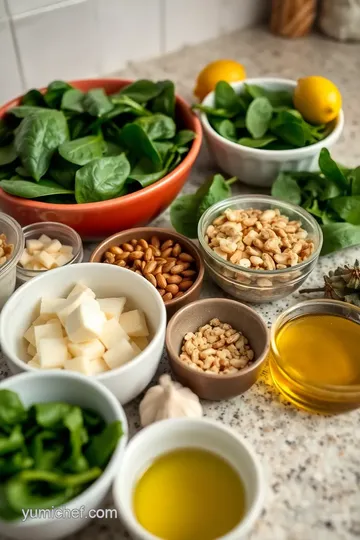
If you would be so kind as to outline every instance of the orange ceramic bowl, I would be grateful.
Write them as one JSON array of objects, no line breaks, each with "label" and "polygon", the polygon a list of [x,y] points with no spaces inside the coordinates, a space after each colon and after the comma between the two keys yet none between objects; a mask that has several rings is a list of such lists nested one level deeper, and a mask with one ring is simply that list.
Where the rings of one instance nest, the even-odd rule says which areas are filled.
[{"label": "orange ceramic bowl", "polygon": [[[55,221],[63,223],[73,228],[86,240],[98,240],[111,235],[122,230],[145,225],[166,209],[175,198],[185,183],[201,147],[202,133],[200,121],[183,99],[176,96],[176,115],[177,121],[181,128],[193,130],[196,134],[196,138],[184,160],[171,172],[162,179],[150,186],[131,194],[107,201],[81,204],[54,204],[20,198],[7,194],[0,188],[0,209],[13,217],[23,226],[42,221]],[[134,81],[112,78],[72,81],[70,84],[79,89],[85,91],[102,86],[109,95]],[[19,104],[20,98],[17,98],[0,107],[0,119],[11,108]]]}]

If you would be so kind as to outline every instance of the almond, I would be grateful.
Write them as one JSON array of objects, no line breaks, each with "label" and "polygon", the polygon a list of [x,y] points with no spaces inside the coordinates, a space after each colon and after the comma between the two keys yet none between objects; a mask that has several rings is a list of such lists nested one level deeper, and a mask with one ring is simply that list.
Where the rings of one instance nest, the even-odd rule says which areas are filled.
[{"label": "almond", "polygon": [[145,252],[144,257],[145,261],[149,261],[153,259],[153,252],[151,248],[149,247],[148,247]]},{"label": "almond", "polygon": [[184,280],[179,284],[179,288],[181,291],[185,291],[189,289],[193,284],[193,281],[189,280]]},{"label": "almond", "polygon": [[185,270],[184,265],[185,264],[178,264],[174,266],[170,269],[171,274],[179,274]]},{"label": "almond", "polygon": [[153,273],[157,266],[157,262],[153,260],[146,263],[144,269],[143,269],[145,274],[146,273],[153,274]]},{"label": "almond", "polygon": [[165,258],[166,259],[171,255],[172,249],[171,247],[170,247],[166,249],[161,251],[161,257]]},{"label": "almond", "polygon": [[173,295],[177,294],[179,292],[179,288],[178,285],[174,284],[170,284],[166,286],[166,291],[172,294]]},{"label": "almond", "polygon": [[166,250],[170,247],[172,247],[174,243],[172,239],[169,239],[165,241],[161,246],[161,251],[165,251]]},{"label": "almond", "polygon": [[150,244],[152,244],[155,248],[159,248],[160,246],[160,241],[158,237],[156,236],[152,236],[150,240]]},{"label": "almond", "polygon": [[149,273],[144,273],[144,277],[155,287],[157,286],[157,282],[156,277]]},{"label": "almond", "polygon": [[175,261],[171,261],[166,264],[164,264],[163,268],[163,272],[166,273],[171,271],[171,270],[175,265],[176,264]]},{"label": "almond", "polygon": [[163,301],[166,302],[172,300],[173,296],[171,293],[167,292],[163,297]]},{"label": "almond", "polygon": [[172,250],[172,254],[174,257],[178,257],[180,254],[182,250],[180,244],[178,243],[176,243]]},{"label": "almond", "polygon": [[170,275],[167,279],[168,284],[177,284],[181,283],[182,279],[183,278],[179,275]]},{"label": "almond", "polygon": [[166,289],[167,285],[167,282],[164,276],[162,276],[164,275],[159,273],[159,274],[156,275],[156,278],[154,277],[156,280],[158,287],[162,289]]},{"label": "almond", "polygon": [[194,259],[190,254],[186,253],[182,252],[184,253],[180,253],[179,258],[181,261],[188,262],[193,262],[194,260]]},{"label": "almond", "polygon": [[126,252],[132,252],[134,251],[134,247],[129,243],[124,243],[122,246],[122,250],[123,248],[124,252],[128,251]]},{"label": "almond", "polygon": [[130,253],[129,258],[131,260],[141,259],[143,257],[144,253],[141,251],[134,251]]}]

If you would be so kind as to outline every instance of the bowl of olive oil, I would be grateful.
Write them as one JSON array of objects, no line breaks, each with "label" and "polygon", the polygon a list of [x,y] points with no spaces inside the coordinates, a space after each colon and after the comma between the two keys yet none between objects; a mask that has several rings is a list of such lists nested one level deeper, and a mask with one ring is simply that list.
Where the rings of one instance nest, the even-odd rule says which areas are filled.
[{"label": "bowl of olive oil", "polygon": [[360,308],[345,302],[327,299],[304,301],[290,308],[280,315],[271,330],[271,350],[269,360],[270,373],[275,386],[287,399],[297,406],[308,411],[325,414],[334,414],[360,407]]},{"label": "bowl of olive oil", "polygon": [[146,428],[133,438],[127,448],[124,459],[113,487],[114,500],[120,517],[133,539],[143,540],[238,540],[247,536],[261,512],[264,500],[264,480],[257,456],[248,444],[238,434],[227,427],[211,420],[186,418],[161,421]]}]

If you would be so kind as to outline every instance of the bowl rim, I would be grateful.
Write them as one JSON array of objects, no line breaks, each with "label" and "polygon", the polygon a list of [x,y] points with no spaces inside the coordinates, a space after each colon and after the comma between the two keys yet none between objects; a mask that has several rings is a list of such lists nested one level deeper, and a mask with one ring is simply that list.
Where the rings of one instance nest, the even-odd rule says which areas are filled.
[{"label": "bowl rim", "polygon": [[[219,380],[223,381],[236,379],[248,374],[255,370],[266,360],[270,347],[270,332],[265,322],[259,313],[253,308],[239,301],[227,298],[217,297],[219,298],[207,298],[196,300],[180,308],[172,317],[168,323],[165,338],[165,345],[170,359],[193,375],[202,376],[210,380]],[[173,328],[178,319],[186,315],[186,311],[190,310],[196,305],[213,305],[214,302],[232,306],[242,311],[242,317],[245,313],[248,315],[254,315],[263,329],[265,334],[265,344],[261,353],[258,357],[251,365],[241,369],[238,373],[222,375],[214,374],[215,375],[200,371],[195,371],[179,360],[179,353],[175,351],[172,339]]]},{"label": "bowl rim", "polygon": [[10,258],[2,265],[0,267],[0,279],[6,275],[13,267],[17,268],[18,263],[23,252],[25,244],[25,238],[24,233],[20,224],[11,216],[0,210],[0,226],[2,222],[3,223],[13,230],[17,240],[17,245],[14,245],[14,248]]},{"label": "bowl rim", "polygon": [[[316,220],[311,214],[301,207],[274,197],[270,195],[247,194],[249,195],[237,195],[216,203],[207,209],[201,217],[198,224],[198,238],[201,248],[212,258],[217,262],[226,268],[233,271],[247,273],[262,277],[271,276],[277,276],[301,269],[308,265],[319,257],[323,242],[323,234],[321,228]],[[248,200],[251,206],[251,201],[257,202],[258,201],[270,202],[273,206],[278,205],[284,209],[288,209],[299,214],[304,219],[311,223],[319,239],[318,245],[310,257],[295,265],[284,269],[268,270],[257,270],[248,268],[244,268],[223,259],[212,249],[208,245],[204,238],[201,231],[206,219],[215,208],[231,207],[231,203],[235,204],[238,201],[244,201]]]},{"label": "bowl rim", "polygon": [[[123,457],[128,440],[129,428],[126,414],[121,404],[108,388],[95,380],[91,377],[85,377],[79,373],[56,370],[48,370],[25,372],[3,379],[0,383],[0,389],[6,389],[18,380],[28,380],[30,384],[32,379],[48,377],[58,379],[64,379],[64,384],[66,384],[66,379],[75,379],[85,386],[89,386],[89,390],[95,391],[100,394],[103,400],[109,403],[113,411],[120,421],[122,425],[123,433],[108,463],[100,476],[88,487],[82,492],[62,505],[54,508],[65,507],[70,504],[77,508],[82,506],[82,498],[93,494],[100,481],[107,480],[114,472],[116,476],[116,466],[118,461]],[[55,518],[35,518],[25,521],[7,521],[0,519],[0,526],[3,525],[12,529],[25,529],[44,524],[48,525],[57,518]]]},{"label": "bowl rim", "polygon": [[[155,299],[152,301],[158,305],[160,316],[160,322],[149,344],[131,361],[123,365],[108,371],[94,375],[87,377],[102,382],[114,376],[131,370],[134,366],[137,367],[144,361],[149,353],[149,348],[154,346],[161,338],[166,326],[166,310],[165,305],[153,285],[141,276],[131,272],[139,286],[143,286],[149,290]],[[18,288],[5,304],[1,313],[0,322],[0,341],[5,358],[10,358],[22,371],[31,372],[39,372],[39,369],[28,365],[25,361],[19,358],[18,355],[9,352],[6,339],[6,323],[5,323],[7,311],[11,309],[11,304],[13,300],[20,296],[25,289],[31,287],[33,283],[37,283],[40,280],[50,275],[49,273],[45,272],[44,273],[26,282]],[[85,274],[88,267],[94,268],[94,265],[98,265],[100,270],[104,271],[104,266],[118,269],[114,271],[129,272],[128,270],[112,265],[105,265],[102,263],[87,263],[79,263],[75,265],[68,265],[52,270],[51,275],[57,274],[63,271],[69,271],[80,266],[84,269]],[[44,372],[49,372],[47,368]]]},{"label": "bowl rim", "polygon": [[[219,432],[219,436],[230,436],[240,446],[245,450],[253,465],[255,494],[253,503],[246,512],[244,518],[231,530],[221,537],[224,540],[236,540],[239,536],[248,533],[254,523],[259,517],[265,501],[266,491],[266,484],[264,472],[260,459],[251,444],[240,434],[229,426],[210,418],[170,418],[150,425],[144,428],[133,437],[128,444],[124,453],[124,462],[119,466],[119,471],[115,477],[112,490],[113,497],[115,505],[126,524],[144,539],[146,534],[146,540],[158,540],[158,538],[144,528],[136,519],[134,512],[126,510],[126,514],[121,503],[120,491],[118,486],[122,479],[126,457],[133,451],[133,447],[145,445],[148,438],[153,432],[157,433],[158,439],[160,439],[167,428],[173,426],[177,430],[186,427],[191,428],[192,425],[199,429],[206,428],[211,429]],[[222,453],[211,449],[206,450],[220,457]],[[165,453],[163,452],[157,452],[155,460]]]},{"label": "bowl rim", "polygon": [[103,264],[102,262],[93,260],[97,256],[102,255],[106,251],[103,249],[103,245],[113,240],[117,242],[119,236],[124,234],[135,234],[143,231],[151,233],[152,231],[155,235],[158,233],[164,233],[169,235],[169,238],[172,237],[176,238],[179,242],[183,243],[186,247],[191,246],[191,247],[197,255],[199,266],[199,271],[196,279],[192,285],[181,297],[172,299],[164,303],[165,307],[176,305],[177,302],[182,301],[190,295],[196,287],[200,286],[204,278],[205,268],[201,253],[199,249],[193,241],[181,234],[168,228],[150,227],[135,227],[137,228],[127,229],[114,234],[108,237],[98,244],[91,254],[89,261],[91,263],[97,262]]},{"label": "bowl rim", "polygon": [[[85,211],[98,210],[105,211],[114,204],[114,202],[119,200],[127,202],[137,200],[142,197],[146,197],[146,194],[156,192],[159,186],[171,184],[172,180],[179,175],[190,169],[200,151],[202,139],[202,128],[201,123],[198,117],[192,110],[185,100],[176,93],[175,96],[177,104],[186,109],[187,109],[192,118],[193,126],[187,129],[192,129],[196,135],[188,152],[184,159],[169,173],[155,183],[140,190],[139,191],[108,200],[88,203],[59,204],[43,202],[38,199],[27,199],[8,194],[0,188],[0,197],[13,203],[13,204],[20,200],[23,207],[33,208],[35,205],[44,211],[58,209],[65,213],[72,212],[76,209],[80,208]],[[135,82],[135,79],[128,79],[117,77],[102,77],[98,78],[76,79],[68,82],[75,87],[87,82],[99,85],[96,87],[102,87],[107,84],[120,83],[125,86]],[[10,108],[17,106],[18,102],[24,94],[16,98],[9,101],[0,107],[0,118],[2,118]],[[43,87],[39,90],[43,92],[47,89]],[[139,203],[144,202],[140,200]]]},{"label": "bowl rim", "polygon": [[[37,222],[29,224],[22,228],[23,233],[26,245],[27,234],[32,234],[32,229],[38,226],[42,226],[45,231],[40,234],[46,234],[46,229],[53,226],[57,228],[62,229],[64,233],[69,234],[73,234],[76,239],[77,245],[75,248],[76,250],[71,260],[62,266],[66,266],[75,263],[78,258],[83,256],[83,244],[80,236],[77,231],[68,225],[64,224],[60,222],[46,221],[47,222]],[[27,269],[20,265],[20,259],[17,263],[17,277],[21,279],[29,277],[37,277],[50,269],[38,270],[33,270]],[[72,239],[70,243],[73,243]]]},{"label": "bowl rim", "polygon": [[[222,142],[230,148],[236,150],[240,150],[254,157],[263,158],[273,158],[276,160],[280,158],[291,159],[301,158],[310,153],[315,153],[320,150],[323,146],[331,145],[340,135],[344,126],[344,113],[341,107],[338,116],[334,119],[335,124],[331,132],[322,140],[304,147],[282,150],[274,150],[254,148],[238,144],[227,139],[218,134],[208,121],[206,113],[200,111],[199,114],[204,130],[215,139]],[[235,82],[229,83],[235,90],[243,88],[245,84],[252,84],[260,86],[265,83],[287,85],[290,90],[296,87],[297,81],[292,79],[272,77],[260,77],[256,78],[250,78]],[[210,105],[213,101],[215,90],[205,96],[201,103],[203,105]]]},{"label": "bowl rim", "polygon": [[[285,316],[290,314],[301,307],[314,306],[319,306],[319,314],[327,314],[326,307],[331,305],[346,308],[359,314],[360,318],[360,307],[354,305],[346,302],[329,298],[319,298],[317,299],[307,299],[290,306],[279,315],[271,325],[270,334],[270,344],[272,357],[278,367],[293,381],[298,384],[298,379],[291,376],[288,373],[279,362],[281,358],[277,347],[276,338],[279,331],[288,321],[284,322]],[[320,385],[305,383],[301,381],[302,386],[310,391],[320,392],[325,396],[333,395],[334,393],[353,394],[358,394],[360,391],[360,384],[351,386],[339,385],[332,385],[328,384]],[[296,318],[311,316],[309,313],[305,313]],[[338,316],[341,318],[347,318],[343,316]],[[321,306],[323,306],[324,310],[321,310]],[[289,320],[296,320],[293,318]]]}]

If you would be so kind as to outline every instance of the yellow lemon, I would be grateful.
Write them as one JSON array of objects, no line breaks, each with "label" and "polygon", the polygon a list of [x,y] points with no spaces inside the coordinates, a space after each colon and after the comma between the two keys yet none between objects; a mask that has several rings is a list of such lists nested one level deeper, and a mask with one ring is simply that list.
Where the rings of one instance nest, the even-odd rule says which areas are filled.
[{"label": "yellow lemon", "polygon": [[293,101],[296,108],[309,123],[316,124],[321,124],[330,122],[337,117],[342,105],[342,98],[339,90],[332,81],[320,76],[308,76],[310,77],[300,78],[294,91]]},{"label": "yellow lemon", "polygon": [[222,59],[213,62],[204,67],[202,71],[198,75],[194,92],[195,96],[202,100],[203,100],[206,95],[215,89],[216,84],[220,81],[227,81],[229,83],[242,80],[246,78],[245,68],[236,61],[227,59]]}]

